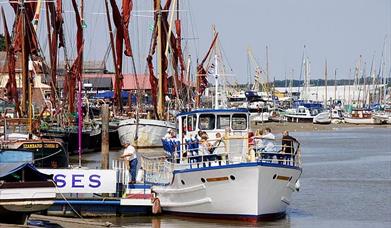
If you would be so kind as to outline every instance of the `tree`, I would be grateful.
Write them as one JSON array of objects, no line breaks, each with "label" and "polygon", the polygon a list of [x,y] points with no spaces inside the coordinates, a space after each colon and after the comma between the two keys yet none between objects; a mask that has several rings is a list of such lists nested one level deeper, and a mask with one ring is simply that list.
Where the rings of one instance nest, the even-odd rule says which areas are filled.
[{"label": "tree", "polygon": [[5,38],[3,34],[0,34],[0,51],[5,51],[6,48],[5,43]]}]

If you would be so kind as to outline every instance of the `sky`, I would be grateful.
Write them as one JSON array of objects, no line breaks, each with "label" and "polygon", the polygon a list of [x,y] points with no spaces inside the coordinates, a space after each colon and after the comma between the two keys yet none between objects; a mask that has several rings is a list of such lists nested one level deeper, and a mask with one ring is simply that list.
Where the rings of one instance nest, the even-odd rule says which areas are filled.
[{"label": "sky", "polygon": [[[324,60],[328,59],[329,75],[337,68],[337,78],[352,78],[348,71],[353,68],[361,55],[367,64],[368,72],[373,55],[375,62],[375,69],[379,67],[384,40],[386,40],[386,57],[389,70],[391,66],[391,0],[180,0],[180,14],[182,19],[185,55],[191,55],[192,63],[192,69],[195,69],[196,59],[201,59],[207,50],[212,38],[212,25],[216,26],[224,55],[224,62],[229,73],[230,81],[237,81],[241,83],[247,83],[249,77],[248,66],[247,48],[251,48],[258,62],[262,68],[266,69],[266,46],[268,46],[269,60],[269,78],[284,79],[286,74],[288,79],[292,77],[290,73],[293,69],[293,79],[300,79],[300,73],[303,51],[311,62],[311,79],[324,78]],[[85,18],[87,25],[85,32],[85,59],[90,60],[102,60],[107,50],[109,39],[103,0],[85,0]],[[138,73],[146,73],[145,60],[148,51],[151,33],[150,28],[152,24],[152,0],[134,0],[134,10],[130,30]],[[76,54],[74,41],[75,33],[74,15],[71,11],[71,0],[64,0],[64,15],[66,22],[65,28],[68,46],[68,55],[72,57]],[[45,39],[47,35],[44,17],[39,25],[38,33],[42,40],[41,45],[45,53],[48,49]],[[6,12],[9,28],[13,19],[13,13],[6,1],[0,1]],[[124,65],[124,71],[131,71],[130,59],[126,59]],[[112,66],[110,54],[107,60],[108,67]]]}]

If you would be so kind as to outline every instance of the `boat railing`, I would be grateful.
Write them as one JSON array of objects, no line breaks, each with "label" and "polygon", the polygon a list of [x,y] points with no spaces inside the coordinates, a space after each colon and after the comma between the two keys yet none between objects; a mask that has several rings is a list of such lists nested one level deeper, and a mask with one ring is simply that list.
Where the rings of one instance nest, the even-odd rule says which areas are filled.
[{"label": "boat railing", "polygon": [[141,166],[144,172],[144,181],[145,183],[156,184],[165,185],[171,183],[173,176],[174,164],[167,160],[166,156],[151,157],[141,156]]},{"label": "boat railing", "polygon": [[300,143],[296,141],[284,139],[267,140],[259,139],[255,138],[253,142],[253,146],[250,151],[250,154],[253,154],[254,158],[252,159],[261,162],[276,163],[291,166],[301,167],[301,152]]},{"label": "boat railing", "polygon": [[200,168],[206,167],[223,166],[233,164],[253,162],[270,163],[274,163],[287,166],[297,167],[301,167],[301,155],[300,144],[296,142],[292,142],[292,146],[279,144],[280,140],[274,140],[270,141],[265,145],[261,144],[258,139],[254,139],[253,143],[249,143],[248,135],[244,136],[228,135],[220,139],[208,140],[211,145],[216,144],[217,141],[221,140],[219,144],[214,146],[212,151],[202,147],[201,143],[194,141],[189,141],[183,144],[178,141],[172,139],[168,139],[163,144],[166,156],[150,157],[142,156],[141,160],[144,173],[144,179],[146,183],[159,184],[169,184],[172,180],[174,171],[178,170]]},{"label": "boat railing", "polygon": [[254,139],[253,143],[249,143],[248,136],[243,136],[230,135],[222,137],[221,139],[207,140],[212,145],[212,151],[206,150],[198,140],[189,140],[185,143],[181,144],[177,141],[168,139],[164,143],[163,139],[163,149],[165,150],[167,160],[176,164],[174,169],[183,168],[189,168],[240,163],[243,162],[271,162],[293,166],[301,166],[301,154],[300,147],[298,142],[292,142],[291,144],[293,148],[285,143],[285,145],[280,144],[282,141],[278,139],[269,141],[267,145],[263,145],[261,139]]},{"label": "boat railing", "polygon": [[116,171],[116,183],[125,184],[129,183],[130,178],[129,175],[129,163],[127,160],[121,159],[116,159],[112,160],[112,169]]}]

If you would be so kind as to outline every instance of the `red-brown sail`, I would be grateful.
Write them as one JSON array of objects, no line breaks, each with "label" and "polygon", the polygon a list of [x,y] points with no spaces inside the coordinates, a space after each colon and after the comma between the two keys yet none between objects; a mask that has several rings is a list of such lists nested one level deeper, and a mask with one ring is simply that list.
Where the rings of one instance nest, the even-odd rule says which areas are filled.
[{"label": "red-brown sail", "polygon": [[[218,33],[216,33],[210,46],[205,56],[201,62],[197,67],[197,77],[199,77],[198,83],[197,88],[198,86],[198,90],[196,96],[198,97],[197,102],[199,103],[200,99],[199,99],[207,87],[208,86],[207,73],[207,72],[204,67],[204,64],[215,44],[218,36]],[[197,108],[199,105],[199,104],[196,104]]]},{"label": "red-brown sail", "polygon": [[11,43],[11,38],[9,33],[6,19],[5,15],[4,10],[5,9],[1,8],[3,23],[6,48],[8,63],[8,73],[9,75],[8,80],[6,86],[6,94],[9,100],[14,102],[16,111],[20,117],[21,115],[19,104],[17,87],[16,80],[16,76],[15,69],[16,61],[13,46]]},{"label": "red-brown sail", "polygon": [[67,72],[67,79],[70,83],[67,83],[68,95],[68,108],[69,112],[73,113],[74,111],[75,92],[76,84],[76,80],[82,80],[82,65],[83,43],[83,34],[82,21],[77,5],[76,0],[72,0],[72,4],[75,14],[76,23],[77,27],[76,41],[77,51],[77,56],[71,68],[70,72]]},{"label": "red-brown sail", "polygon": [[[51,35],[50,41],[50,59],[51,67],[50,71],[51,81],[50,86],[51,84],[51,95],[50,99],[53,107],[56,107],[56,96],[55,96],[57,84],[57,48],[64,47],[63,26],[62,28],[63,23],[62,12],[62,0],[57,0],[56,3],[52,2],[47,2],[46,5],[49,10],[51,15],[50,20],[53,31]],[[50,30],[49,35],[50,37]]]},{"label": "red-brown sail", "polygon": [[123,26],[124,34],[125,50],[124,54],[127,56],[133,56],[130,39],[128,28],[130,21],[130,15],[133,8],[133,1],[131,0],[123,0],[122,3]]},{"label": "red-brown sail", "polygon": [[130,21],[130,16],[133,6],[132,0],[122,0],[122,17],[115,0],[110,0],[111,8],[112,6],[113,18],[114,24],[116,28],[116,43],[115,47],[116,53],[116,64],[118,75],[115,76],[117,77],[116,84],[118,81],[119,85],[115,84],[114,101],[115,99],[116,103],[120,103],[119,99],[120,99],[121,88],[123,87],[122,62],[123,43],[125,42],[125,49],[124,54],[127,56],[131,56],[133,55],[131,47],[130,38],[128,30],[128,26]]},{"label": "red-brown sail", "polygon": [[[24,24],[26,27],[25,32],[26,48],[27,54],[35,54],[38,52],[38,48],[37,41],[34,29],[32,27],[31,21],[33,20],[35,12],[35,10],[37,6],[37,2],[26,2],[25,4],[24,2],[25,14],[25,21],[29,23]],[[15,53],[21,52],[22,50],[22,26],[23,20],[21,16],[20,15],[20,4],[10,0],[10,3],[14,10],[16,17],[16,23],[14,44],[14,49]]]}]

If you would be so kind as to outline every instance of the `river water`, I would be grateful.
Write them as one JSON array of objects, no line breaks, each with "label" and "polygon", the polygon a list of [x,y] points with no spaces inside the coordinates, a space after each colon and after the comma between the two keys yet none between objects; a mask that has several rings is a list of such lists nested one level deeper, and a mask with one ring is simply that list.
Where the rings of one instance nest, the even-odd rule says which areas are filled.
[{"label": "river water", "polygon": [[[225,227],[229,226],[242,227],[251,227],[255,226],[268,227],[380,227],[391,227],[391,128],[351,128],[332,131],[290,133],[302,143],[303,174],[300,180],[301,186],[300,192],[295,192],[285,218],[271,222],[261,222],[254,224],[241,222],[178,217],[170,215],[134,217],[103,218],[104,221],[109,221],[117,225],[128,227]],[[85,159],[95,161],[99,160],[99,154],[86,155]],[[111,152],[109,157],[113,158],[119,156],[119,152]],[[93,161],[90,165],[95,166]]]}]

